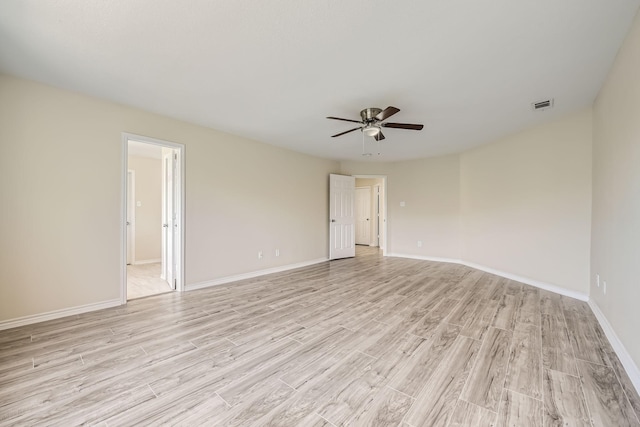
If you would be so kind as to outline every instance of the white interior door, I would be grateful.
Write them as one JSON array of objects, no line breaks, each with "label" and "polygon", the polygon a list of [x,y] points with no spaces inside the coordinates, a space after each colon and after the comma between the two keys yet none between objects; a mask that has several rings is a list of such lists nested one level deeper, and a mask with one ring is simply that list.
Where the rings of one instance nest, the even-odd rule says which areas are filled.
[{"label": "white interior door", "polygon": [[162,225],[163,229],[162,238],[162,270],[161,277],[166,280],[171,288],[175,290],[176,278],[176,260],[175,253],[176,241],[175,236],[177,224],[176,199],[176,192],[175,183],[177,156],[174,149],[162,148]]},{"label": "white interior door", "polygon": [[329,259],[336,259],[356,256],[355,255],[355,177],[331,174],[330,179],[330,250]]},{"label": "white interior door", "polygon": [[127,195],[126,218],[126,262],[128,266],[135,262],[135,171],[131,170],[127,170]]},{"label": "white interior door", "polygon": [[355,209],[356,215],[355,230],[355,243],[362,245],[371,245],[371,187],[360,187],[356,188],[355,197]]}]

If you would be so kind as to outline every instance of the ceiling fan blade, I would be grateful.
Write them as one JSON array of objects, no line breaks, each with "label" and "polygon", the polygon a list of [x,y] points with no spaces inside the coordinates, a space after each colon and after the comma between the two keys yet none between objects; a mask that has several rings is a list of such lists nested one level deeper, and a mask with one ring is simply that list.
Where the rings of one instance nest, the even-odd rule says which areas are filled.
[{"label": "ceiling fan blade", "polygon": [[385,139],[385,137],[382,132],[378,132],[380,133],[377,133],[374,137],[376,141],[380,141]]},{"label": "ceiling fan blade", "polygon": [[329,116],[330,117],[325,117],[328,119],[338,120],[343,121],[357,123],[363,123],[360,121],[354,120],[341,118]]},{"label": "ceiling fan blade", "polygon": [[374,117],[379,121],[383,121],[400,111],[397,107],[389,106],[384,110]]},{"label": "ceiling fan blade", "polygon": [[354,131],[357,130],[361,129],[361,127],[357,127],[352,129],[333,135],[331,136],[333,137],[337,137]]},{"label": "ceiling fan blade", "polygon": [[425,125],[419,124],[418,124],[396,123],[382,123],[381,125],[382,127],[395,128],[401,129],[416,130],[422,130],[424,126]]}]

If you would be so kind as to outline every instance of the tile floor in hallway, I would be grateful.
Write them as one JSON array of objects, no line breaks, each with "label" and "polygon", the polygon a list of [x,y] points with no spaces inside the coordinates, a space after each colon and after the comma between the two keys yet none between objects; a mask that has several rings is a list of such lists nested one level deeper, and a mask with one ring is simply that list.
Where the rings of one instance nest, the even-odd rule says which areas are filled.
[{"label": "tile floor in hallway", "polygon": [[131,265],[127,265],[127,299],[133,299],[172,291],[167,282],[161,278],[161,262],[156,263],[141,264]]}]

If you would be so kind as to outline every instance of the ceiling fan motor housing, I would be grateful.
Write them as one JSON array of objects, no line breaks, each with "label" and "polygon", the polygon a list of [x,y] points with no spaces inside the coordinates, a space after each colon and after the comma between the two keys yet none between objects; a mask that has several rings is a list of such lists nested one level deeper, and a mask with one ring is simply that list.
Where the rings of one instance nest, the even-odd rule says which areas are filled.
[{"label": "ceiling fan motor housing", "polygon": [[367,109],[363,109],[360,113],[362,120],[365,123],[371,123],[377,121],[376,116],[382,112],[382,109],[378,108],[365,108]]}]

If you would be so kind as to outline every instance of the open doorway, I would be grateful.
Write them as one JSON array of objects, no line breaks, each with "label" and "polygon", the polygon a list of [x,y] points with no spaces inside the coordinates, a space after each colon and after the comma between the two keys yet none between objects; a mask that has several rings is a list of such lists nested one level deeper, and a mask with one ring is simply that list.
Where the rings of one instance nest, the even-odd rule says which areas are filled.
[{"label": "open doorway", "polygon": [[356,175],[355,184],[356,188],[355,201],[355,232],[356,256],[363,255],[380,254],[380,252],[385,252],[386,233],[385,196],[386,180],[384,176],[360,176]]},{"label": "open doorway", "polygon": [[124,168],[126,179],[124,199],[125,203],[124,240],[124,260],[121,298],[124,304],[127,300],[183,289],[183,235],[182,231],[183,227],[183,149],[182,145],[129,134],[123,134]]},{"label": "open doorway", "polygon": [[363,254],[386,255],[387,250],[386,203],[386,176],[378,175],[356,175],[352,176],[333,174],[329,175],[329,259],[333,260],[358,256]]}]

